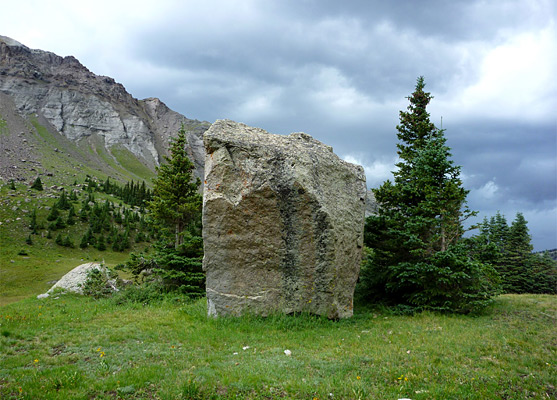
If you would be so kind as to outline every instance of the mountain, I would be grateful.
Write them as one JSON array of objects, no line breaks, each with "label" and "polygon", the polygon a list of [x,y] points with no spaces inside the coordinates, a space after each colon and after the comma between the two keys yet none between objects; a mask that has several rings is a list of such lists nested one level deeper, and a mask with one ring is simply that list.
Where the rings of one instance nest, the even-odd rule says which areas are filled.
[{"label": "mountain", "polygon": [[95,75],[72,56],[62,57],[47,51],[31,49],[8,37],[0,36],[0,177],[5,181],[12,179],[27,181],[38,175],[50,176],[55,174],[67,181],[72,177],[90,173],[102,178],[109,176],[121,181],[144,179],[149,181],[166,152],[170,138],[176,134],[182,123],[186,129],[188,142],[188,152],[196,168],[195,174],[202,179],[204,165],[203,132],[209,128],[210,123],[190,119],[170,109],[158,98],[139,100],[130,95],[123,86],[110,77]]}]

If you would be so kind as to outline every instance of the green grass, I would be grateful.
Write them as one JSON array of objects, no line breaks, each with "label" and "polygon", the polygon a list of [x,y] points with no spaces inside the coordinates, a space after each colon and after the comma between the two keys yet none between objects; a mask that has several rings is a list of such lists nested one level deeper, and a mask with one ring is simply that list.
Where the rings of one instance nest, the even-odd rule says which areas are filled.
[{"label": "green grass", "polygon": [[[501,296],[489,311],[480,316],[455,316],[424,313],[413,316],[395,316],[383,311],[357,311],[352,319],[332,321],[307,315],[211,319],[206,317],[204,300],[189,304],[170,299],[153,305],[129,304],[119,305],[112,299],[96,300],[71,295],[42,300],[32,299],[0,307],[0,398],[57,399],[61,398],[104,399],[195,399],[199,398],[304,399],[501,399],[548,399],[557,396],[556,345],[555,322],[557,315],[557,300],[555,296],[539,295]],[[292,356],[284,355],[287,348]]]},{"label": "green grass", "polygon": [[133,171],[133,173],[137,178],[131,177],[135,180],[139,178],[146,181],[146,184],[149,184],[156,175],[155,173],[138,160],[136,156],[132,154],[129,150],[120,146],[115,146],[110,149],[111,153],[122,167],[128,171]]}]

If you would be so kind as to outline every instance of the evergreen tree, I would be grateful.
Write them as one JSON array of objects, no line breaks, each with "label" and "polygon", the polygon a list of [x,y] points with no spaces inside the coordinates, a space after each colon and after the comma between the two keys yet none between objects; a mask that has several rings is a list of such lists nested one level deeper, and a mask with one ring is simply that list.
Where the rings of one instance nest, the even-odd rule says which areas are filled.
[{"label": "evergreen tree", "polygon": [[101,234],[98,239],[97,244],[97,248],[99,251],[103,251],[107,249],[106,248],[105,238],[103,234]]},{"label": "evergreen tree", "polygon": [[37,234],[38,233],[38,229],[37,218],[36,209],[33,209],[33,211],[30,217],[30,224],[29,228],[31,229],[31,233],[33,234]]},{"label": "evergreen tree", "polygon": [[34,190],[42,191],[43,190],[43,186],[40,177],[37,177],[31,186],[31,189],[36,189]]},{"label": "evergreen tree", "polygon": [[506,256],[504,261],[507,265],[506,277],[505,282],[507,286],[507,291],[515,293],[532,293],[532,286],[531,277],[532,279],[531,263],[533,246],[531,244],[531,239],[525,218],[521,213],[517,213],[516,217],[508,231],[508,236],[506,239]]},{"label": "evergreen tree", "polygon": [[86,207],[85,204],[81,209],[79,213],[79,219],[84,222],[85,222],[88,220],[89,216],[88,210],[89,206]]},{"label": "evergreen tree", "polygon": [[31,235],[27,235],[29,236],[27,237],[25,242],[27,243],[25,244],[32,245],[33,245],[33,241]]},{"label": "evergreen tree", "polygon": [[17,189],[15,185],[15,181],[12,179],[10,180],[9,189],[12,190],[17,190]]},{"label": "evergreen tree", "polygon": [[87,233],[82,236],[81,241],[79,247],[83,249],[87,248],[89,244],[88,237]]},{"label": "evergreen tree", "polygon": [[530,260],[532,277],[531,282],[531,293],[548,294],[557,294],[557,261],[551,258],[548,251],[541,254],[532,254]]},{"label": "evergreen tree", "polygon": [[463,221],[476,214],[465,205],[468,191],[463,188],[460,176],[460,168],[454,164],[442,130],[436,128],[430,121],[426,108],[433,96],[424,91],[425,84],[423,77],[419,77],[413,94],[409,98],[410,104],[407,111],[400,111],[400,123],[397,127],[399,163],[397,171],[393,172],[395,182],[385,181],[374,193],[379,205],[378,215],[369,217],[366,222],[365,242],[372,250],[367,266],[362,270],[362,278],[368,297],[416,307],[461,312],[467,312],[484,307],[495,293],[492,283],[493,269],[470,257],[468,245],[462,240]]},{"label": "evergreen tree", "polygon": [[67,210],[70,208],[71,204],[66,194],[65,190],[62,190],[62,191],[59,198],[57,203],[56,204],[59,210]]},{"label": "evergreen tree", "polygon": [[[193,165],[187,156],[185,131],[183,125],[176,138],[171,141],[170,157],[165,157],[166,162],[157,169],[158,176],[154,181],[154,189],[152,195],[143,185],[132,183],[124,187],[123,193],[129,192],[129,196],[136,199],[136,205],[142,206],[141,198],[148,203],[152,225],[148,226],[142,216],[128,209],[124,210],[123,215],[126,232],[114,242],[113,247],[119,246],[122,241],[129,246],[129,230],[139,224],[141,229],[150,229],[153,235],[157,235],[160,241],[155,244],[155,252],[148,256],[139,257],[132,254],[125,267],[135,275],[146,268],[152,268],[159,279],[152,281],[163,290],[172,290],[194,297],[201,295],[205,292],[205,279],[201,264],[203,253],[201,234],[201,196],[199,192],[200,179],[193,180]],[[143,240],[141,230],[136,237],[136,241]]]},{"label": "evergreen tree", "polygon": [[[504,258],[506,255],[508,244],[509,229],[507,221],[504,215],[497,211],[496,215],[490,219],[487,232],[490,243],[493,243],[497,248],[500,254],[500,258]],[[486,222],[484,220],[484,225]]]},{"label": "evergreen tree", "polygon": [[66,224],[62,217],[62,216],[59,215],[55,222],[54,220],[54,224],[56,228],[57,229],[62,229],[66,227]]},{"label": "evergreen tree", "polygon": [[114,221],[119,224],[122,224],[123,220],[122,221],[122,216],[119,210],[116,210],[114,213],[113,218],[114,216]]},{"label": "evergreen tree", "polygon": [[61,233],[58,233],[57,237],[56,235],[55,243],[61,246],[63,246],[63,241],[64,243]]},{"label": "evergreen tree", "polygon": [[160,165],[157,169],[157,176],[154,181],[153,199],[149,204],[151,215],[155,223],[166,233],[173,236],[174,246],[177,250],[184,241],[184,234],[187,229],[200,224],[201,208],[202,199],[199,190],[200,183],[199,179],[194,179],[192,174],[194,166],[187,156],[186,149],[187,142],[184,127],[182,126],[177,137],[171,141],[170,150],[170,157],[165,157],[166,163]]},{"label": "evergreen tree", "polygon": [[60,215],[59,212],[57,205],[57,203],[55,203],[52,207],[48,215],[47,216],[47,221],[55,221],[59,216]]},{"label": "evergreen tree", "polygon": [[71,205],[69,209],[68,215],[66,221],[67,226],[74,225],[76,221],[75,220],[76,215],[75,210],[73,205]]},{"label": "evergreen tree", "polygon": [[62,242],[62,244],[64,247],[68,247],[73,248],[74,246],[73,242],[70,237],[71,236],[67,235],[66,236]]}]

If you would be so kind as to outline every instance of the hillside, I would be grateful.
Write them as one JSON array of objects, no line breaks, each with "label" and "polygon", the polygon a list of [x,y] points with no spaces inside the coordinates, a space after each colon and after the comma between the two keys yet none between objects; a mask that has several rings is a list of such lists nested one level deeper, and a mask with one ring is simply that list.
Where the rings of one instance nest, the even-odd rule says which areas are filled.
[{"label": "hillside", "polygon": [[[108,179],[122,187],[132,181],[137,185],[144,183],[149,187],[171,139],[183,124],[187,133],[189,155],[195,165],[196,176],[203,177],[204,157],[202,134],[211,124],[187,118],[171,110],[157,98],[137,100],[111,78],[95,75],[73,57],[61,57],[46,51],[31,49],[12,39],[0,35],[0,306],[43,292],[65,273],[85,261],[103,261],[110,267],[125,260],[130,251],[146,248],[150,243],[141,238],[148,236],[140,221],[124,221],[142,218],[140,207],[126,203],[114,194],[90,188],[88,182],[104,183]],[[63,191],[74,196],[72,207],[76,214],[88,206],[100,208],[107,202],[105,227],[95,232],[90,245],[84,248],[79,247],[84,235],[92,226],[90,210],[81,218],[77,215],[73,224],[67,224],[69,210],[61,211],[61,224],[46,219]],[[125,232],[130,246],[114,250],[113,240]],[[45,190],[39,191],[30,188],[36,178],[40,178]],[[31,217],[35,212],[39,228],[33,233]],[[93,243],[101,237],[107,241],[105,250]],[[55,242],[58,237],[68,240],[67,245]],[[89,199],[90,194],[96,199],[97,206]]]}]

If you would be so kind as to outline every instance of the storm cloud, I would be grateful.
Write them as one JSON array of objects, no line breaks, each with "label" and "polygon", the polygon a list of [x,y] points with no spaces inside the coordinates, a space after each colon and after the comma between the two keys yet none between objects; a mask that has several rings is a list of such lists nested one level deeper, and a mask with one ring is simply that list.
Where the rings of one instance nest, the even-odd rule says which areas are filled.
[{"label": "storm cloud", "polygon": [[405,109],[417,77],[423,75],[434,98],[429,109],[432,121],[444,128],[455,162],[461,166],[471,208],[480,211],[476,222],[501,210],[510,222],[517,212],[524,212],[537,250],[557,247],[557,46],[554,3],[550,0],[448,1],[290,1],[161,1],[157,2],[121,1],[72,2],[59,0],[51,2],[30,1],[3,7],[0,34],[9,36],[33,48],[41,48],[62,55],[73,55],[95,73],[115,77],[137,98],[157,97],[188,117],[211,121],[226,117],[278,133],[303,131],[334,147],[336,154],[365,166],[369,186],[375,187],[390,177],[396,161],[396,128],[399,111]]}]

